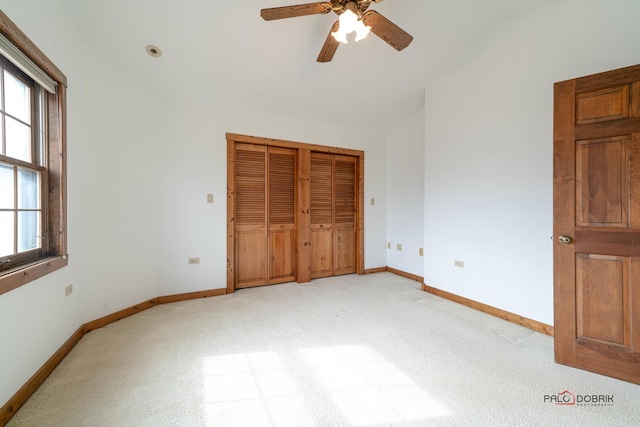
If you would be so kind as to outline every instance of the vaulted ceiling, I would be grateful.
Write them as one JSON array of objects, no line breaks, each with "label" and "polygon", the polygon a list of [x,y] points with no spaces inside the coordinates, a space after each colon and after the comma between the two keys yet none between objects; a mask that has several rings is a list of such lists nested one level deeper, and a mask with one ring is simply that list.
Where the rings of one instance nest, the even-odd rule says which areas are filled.
[{"label": "vaulted ceiling", "polygon": [[[253,112],[302,121],[353,127],[369,126],[373,130],[382,130],[401,116],[421,106],[425,84],[441,71],[484,30],[506,18],[546,6],[560,0],[386,0],[370,6],[414,36],[413,44],[400,53],[372,34],[363,41],[340,46],[332,62],[324,64],[315,61],[336,16],[332,13],[266,22],[260,16],[260,9],[311,2],[308,0],[179,0],[111,0],[107,1],[55,0],[60,2],[87,43],[109,61],[124,69],[142,84],[173,99],[182,99],[224,109]],[[162,51],[163,57],[153,59],[144,52],[147,44],[157,45]]]}]

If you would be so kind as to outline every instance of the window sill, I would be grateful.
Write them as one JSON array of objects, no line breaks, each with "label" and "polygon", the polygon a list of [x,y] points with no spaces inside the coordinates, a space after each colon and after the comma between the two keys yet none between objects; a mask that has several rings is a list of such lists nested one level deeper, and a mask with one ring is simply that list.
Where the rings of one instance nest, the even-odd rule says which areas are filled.
[{"label": "window sill", "polygon": [[0,295],[10,291],[68,265],[68,254],[61,256],[52,256],[24,265],[15,268],[2,273],[0,273]]}]

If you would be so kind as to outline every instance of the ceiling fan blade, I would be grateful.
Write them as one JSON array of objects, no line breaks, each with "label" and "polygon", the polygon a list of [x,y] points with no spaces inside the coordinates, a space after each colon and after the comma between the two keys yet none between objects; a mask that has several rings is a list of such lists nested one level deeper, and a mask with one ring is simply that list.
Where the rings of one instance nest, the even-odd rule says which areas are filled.
[{"label": "ceiling fan blade", "polygon": [[287,18],[318,14],[325,14],[331,12],[333,7],[331,2],[317,2],[313,3],[296,5],[262,9],[261,11],[261,15],[263,19],[268,21]]},{"label": "ceiling fan blade", "polygon": [[400,51],[407,47],[412,42],[413,37],[385,17],[374,10],[365,12],[363,20],[366,25],[371,27],[371,31],[397,50]]},{"label": "ceiling fan blade", "polygon": [[333,25],[329,33],[323,46],[317,59],[317,62],[325,63],[331,61],[340,43],[333,37],[331,33],[338,31],[339,21],[336,21]]}]

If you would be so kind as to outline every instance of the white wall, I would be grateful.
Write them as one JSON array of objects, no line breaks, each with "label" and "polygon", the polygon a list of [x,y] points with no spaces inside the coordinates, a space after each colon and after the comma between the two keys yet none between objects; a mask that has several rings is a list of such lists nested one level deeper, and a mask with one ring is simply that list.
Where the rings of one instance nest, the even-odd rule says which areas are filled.
[{"label": "white wall", "polygon": [[[507,21],[487,31],[457,60],[426,88],[425,115],[425,281],[429,285],[549,324],[553,324],[552,209],[553,83],[572,78],[640,63],[640,3],[636,0],[569,0]],[[454,258],[465,262],[465,269],[453,267]]]},{"label": "white wall", "polygon": [[[50,1],[0,1],[0,7],[45,53],[68,76],[68,239],[70,259],[68,267],[0,296],[0,334],[3,338],[0,354],[0,402],[6,402],[83,323],[156,296],[158,276],[156,235],[160,225],[157,213],[159,189],[157,178],[159,167],[148,160],[163,132],[157,128],[156,117],[160,103],[155,96],[140,89],[117,65],[103,59],[84,44],[67,19]],[[64,298],[64,287],[73,283],[74,293]]]},{"label": "white wall", "polygon": [[[199,105],[187,105],[152,94],[130,79],[117,62],[101,57],[86,44],[61,9],[48,0],[0,0],[0,7],[68,77],[68,232],[70,261],[68,267],[0,296],[0,405],[8,400],[82,324],[157,296],[226,287],[226,132],[239,133],[365,150],[365,198],[376,197],[381,204],[365,208],[365,268],[386,266],[384,243],[386,235],[384,137],[320,126],[213,110]],[[187,266],[188,257],[201,257],[202,265]],[[64,286],[74,284],[74,293],[65,299]],[[205,204],[207,193],[214,193],[215,204]]]},{"label": "white wall", "polygon": [[[395,269],[417,275],[422,277],[424,270],[424,260],[419,254],[419,248],[424,248],[424,187],[425,111],[423,106],[399,123],[387,136],[386,144],[387,156],[387,241],[391,243],[391,249],[387,249],[387,265]],[[397,244],[402,244],[402,251],[397,251]]]}]

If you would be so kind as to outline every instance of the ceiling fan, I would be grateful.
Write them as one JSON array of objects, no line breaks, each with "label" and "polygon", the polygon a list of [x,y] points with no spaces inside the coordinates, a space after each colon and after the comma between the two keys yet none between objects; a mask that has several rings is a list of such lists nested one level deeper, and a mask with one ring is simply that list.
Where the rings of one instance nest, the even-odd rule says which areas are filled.
[{"label": "ceiling fan", "polygon": [[262,9],[261,14],[262,18],[268,21],[287,18],[318,14],[326,14],[332,11],[339,15],[339,20],[334,23],[316,61],[325,63],[331,61],[340,43],[347,43],[346,35],[352,32],[356,32],[356,41],[363,39],[371,31],[391,46],[400,51],[407,47],[412,41],[413,37],[379,13],[368,9],[372,2],[376,3],[383,0],[333,0],[329,1]]}]

